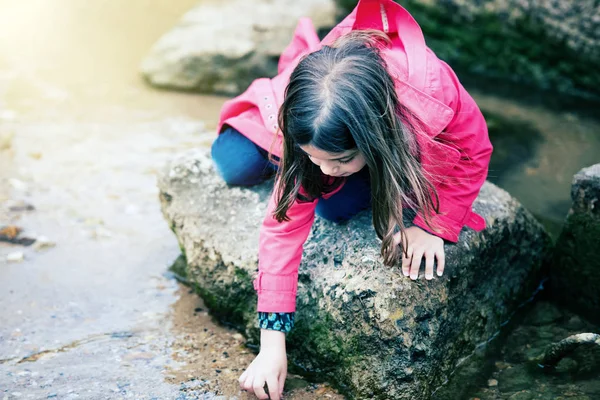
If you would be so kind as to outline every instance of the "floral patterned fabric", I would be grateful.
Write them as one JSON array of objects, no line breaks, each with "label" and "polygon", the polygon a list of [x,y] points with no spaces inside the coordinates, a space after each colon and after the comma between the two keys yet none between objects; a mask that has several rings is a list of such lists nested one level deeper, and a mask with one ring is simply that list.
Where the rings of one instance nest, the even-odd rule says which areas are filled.
[{"label": "floral patterned fabric", "polygon": [[267,329],[280,331],[286,333],[290,332],[294,324],[295,313],[277,312],[258,312],[258,316],[259,328],[263,329]]}]

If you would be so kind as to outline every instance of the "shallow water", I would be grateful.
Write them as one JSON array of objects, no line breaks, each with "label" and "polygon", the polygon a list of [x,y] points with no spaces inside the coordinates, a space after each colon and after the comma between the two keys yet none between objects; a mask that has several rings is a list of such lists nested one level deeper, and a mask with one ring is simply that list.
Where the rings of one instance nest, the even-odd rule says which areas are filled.
[{"label": "shallow water", "polygon": [[[237,388],[236,378],[252,358],[241,336],[212,322],[200,300],[164,273],[179,253],[178,244],[161,216],[155,182],[155,173],[171,155],[194,146],[208,147],[223,98],[156,91],[147,87],[138,76],[138,65],[152,43],[197,1],[136,0],[99,2],[24,0],[0,0],[0,225],[14,224],[24,228],[24,237],[47,236],[56,246],[39,252],[30,247],[0,245],[0,398],[191,398],[244,398]],[[576,109],[562,112],[533,101],[508,100],[484,88],[472,91],[484,110],[490,114],[497,154],[507,154],[492,163],[494,178],[537,214],[559,224],[568,207],[570,176],[579,168],[598,161],[600,123]],[[288,381],[291,399],[340,398],[330,388],[294,378]],[[6,255],[17,252],[25,254],[22,263],[7,262]],[[517,134],[525,127],[536,133],[524,138]],[[33,205],[34,210],[23,210],[23,204]]]},{"label": "shallow water", "polygon": [[[52,2],[29,0],[19,2],[0,0],[0,221],[0,226],[12,224],[22,227],[24,237],[47,236],[56,246],[38,252],[31,247],[0,245],[0,398],[181,399],[246,398],[237,385],[237,378],[253,357],[241,336],[212,322],[201,300],[165,273],[180,251],[160,212],[155,173],[170,156],[191,147],[209,146],[223,98],[162,92],[149,89],[137,74],[139,62],[157,38],[197,1],[147,0],[90,2],[63,0]],[[288,384],[297,388],[289,397],[299,399],[337,396],[327,386],[310,384],[293,377]],[[17,252],[25,254],[22,262],[7,262],[7,255]]]}]

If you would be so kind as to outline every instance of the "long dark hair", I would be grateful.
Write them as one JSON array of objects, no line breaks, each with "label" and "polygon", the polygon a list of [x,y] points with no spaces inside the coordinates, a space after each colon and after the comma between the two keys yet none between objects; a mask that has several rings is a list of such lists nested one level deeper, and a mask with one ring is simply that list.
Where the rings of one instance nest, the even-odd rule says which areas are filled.
[{"label": "long dark hair", "polygon": [[407,246],[403,221],[403,207],[421,211],[431,228],[431,214],[437,211],[438,200],[434,187],[426,178],[421,169],[418,147],[415,136],[421,128],[418,119],[398,101],[393,81],[378,48],[389,44],[389,38],[381,31],[355,31],[342,37],[331,46],[327,46],[304,57],[292,73],[279,114],[279,123],[283,131],[284,141],[283,155],[277,175],[278,183],[275,189],[278,201],[273,216],[280,222],[288,220],[287,211],[295,201],[312,200],[340,185],[343,178],[325,180],[321,171],[298,146],[308,144],[330,153],[339,153],[358,148],[364,156],[370,175],[372,194],[373,222],[376,233],[382,241],[381,252],[385,265],[392,265],[399,260],[400,250],[394,243],[393,235],[400,230],[402,239],[401,244],[405,254]]}]

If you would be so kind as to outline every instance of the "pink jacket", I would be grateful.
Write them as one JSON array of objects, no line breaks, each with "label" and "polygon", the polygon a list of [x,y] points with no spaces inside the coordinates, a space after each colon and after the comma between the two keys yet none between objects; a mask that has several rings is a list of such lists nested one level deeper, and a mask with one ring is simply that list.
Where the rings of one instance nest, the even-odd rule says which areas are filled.
[{"label": "pink jacket", "polygon": [[[232,126],[263,148],[280,157],[282,152],[282,137],[277,125],[277,112],[283,100],[283,94],[291,73],[303,55],[317,50],[351,30],[375,29],[387,32],[394,45],[381,51],[394,80],[399,100],[413,112],[424,125],[425,132],[416,138],[420,146],[422,167],[437,189],[440,213],[434,216],[434,223],[442,228],[436,235],[455,243],[464,225],[479,231],[485,228],[485,220],[470,208],[486,178],[489,161],[492,151],[484,118],[471,96],[467,93],[450,67],[442,61],[426,46],[420,27],[405,9],[391,0],[361,0],[351,14],[335,27],[321,42],[308,18],[300,20],[291,42],[280,57],[277,77],[256,79],[243,94],[225,103],[220,114],[219,133],[224,124]],[[288,212],[289,222],[278,223],[272,216],[275,204],[272,197],[261,229],[259,248],[259,273],[253,284],[258,293],[258,311],[271,312],[295,312],[298,271],[304,244],[309,234],[314,218],[317,201],[305,203],[295,203]],[[429,230],[420,214],[413,220],[417,226]]]}]

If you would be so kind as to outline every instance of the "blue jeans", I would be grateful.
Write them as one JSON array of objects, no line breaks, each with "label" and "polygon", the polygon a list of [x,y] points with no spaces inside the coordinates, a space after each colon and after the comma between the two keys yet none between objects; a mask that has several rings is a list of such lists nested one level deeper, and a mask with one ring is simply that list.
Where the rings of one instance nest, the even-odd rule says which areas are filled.
[{"label": "blue jeans", "polygon": [[[251,186],[262,182],[276,172],[277,167],[269,161],[267,152],[255,144],[246,137],[229,126],[225,131],[220,134],[213,143],[211,149],[212,157],[218,171],[227,184],[238,186]],[[348,177],[346,182],[342,189],[328,199],[320,198],[316,208],[316,212],[320,217],[337,222],[341,222],[349,219],[361,211],[371,207],[371,190],[368,170],[366,166],[360,171]]]}]

